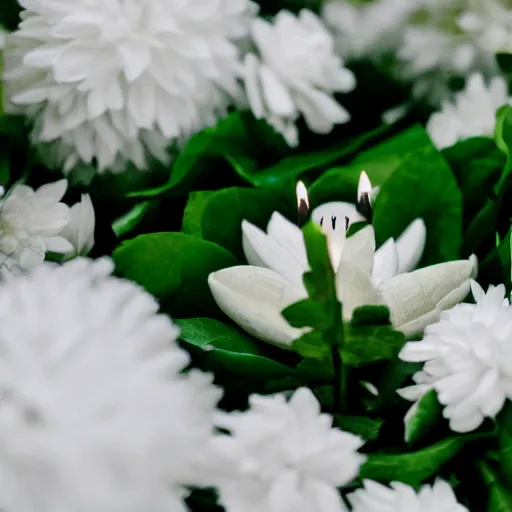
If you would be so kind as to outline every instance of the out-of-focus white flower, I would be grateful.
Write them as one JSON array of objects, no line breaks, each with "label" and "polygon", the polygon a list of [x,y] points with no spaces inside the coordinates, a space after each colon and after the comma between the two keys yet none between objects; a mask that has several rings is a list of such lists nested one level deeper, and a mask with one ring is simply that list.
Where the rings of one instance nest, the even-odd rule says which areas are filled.
[{"label": "out-of-focus white flower", "polygon": [[68,224],[61,234],[61,236],[67,239],[73,245],[73,252],[67,256],[76,256],[80,255],[84,256],[88,254],[94,245],[95,215],[94,208],[89,194],[83,194],[80,202],[73,205],[70,209],[70,220]]},{"label": "out-of-focus white flower", "polygon": [[[397,275],[398,267],[395,244],[391,242],[384,247],[380,261],[375,259],[375,238],[372,226],[367,226],[345,240],[345,225],[342,219],[342,229],[334,229],[334,234],[328,234],[328,243],[331,256],[339,248],[339,260],[333,261],[336,271],[336,286],[338,298],[343,304],[343,314],[346,320],[350,319],[355,308],[365,305],[386,305],[389,309],[394,327],[409,336],[421,331],[430,323],[437,321],[442,310],[449,308],[463,300],[469,292],[469,279],[476,276],[477,266],[475,257],[465,260],[448,262]],[[300,230],[280,216],[273,216],[278,220],[269,231],[273,235],[268,235],[254,226],[244,221],[245,243],[245,252],[252,265],[231,267],[210,274],[208,282],[214,298],[222,311],[245,330],[261,340],[287,348],[301,335],[302,331],[290,326],[281,315],[281,311],[290,305],[308,296],[301,282],[301,276],[308,267],[305,249],[297,250],[298,243],[304,244]],[[378,279],[374,281],[372,276],[379,262]],[[327,230],[333,228],[329,217],[324,224]],[[286,229],[272,229],[279,225]],[[273,236],[281,231],[279,238]]]},{"label": "out-of-focus white flower", "polygon": [[187,511],[182,499],[186,492],[185,486],[199,484],[206,450],[211,440],[214,411],[219,395],[208,376],[199,372],[182,373],[190,358],[174,343],[179,331],[166,316],[157,314],[159,306],[153,298],[133,283],[111,277],[113,263],[107,259],[96,260],[77,259],[60,266],[46,262],[27,275],[10,280],[0,288],[0,321],[3,327],[0,336],[0,474],[2,478],[0,501],[6,509],[21,512],[91,512]]},{"label": "out-of-focus white flower", "polygon": [[70,219],[70,211],[68,206],[60,201],[64,195],[67,188],[67,180],[63,179],[56,182],[44,185],[35,191],[27,185],[15,185],[0,201],[0,275],[5,277],[11,274],[16,274],[36,266],[43,262],[47,251],[64,254],[73,250],[71,243],[62,236],[62,232],[68,224]]},{"label": "out-of-focus white flower", "polygon": [[388,53],[394,52],[400,43],[410,14],[419,5],[422,0],[376,0],[369,2],[354,3],[349,0],[330,0],[323,5],[322,16],[325,23],[333,32],[338,52],[344,59],[352,59],[363,58],[376,60]]},{"label": "out-of-focus white flower", "polygon": [[5,45],[6,35],[7,37],[7,32],[4,28],[0,26],[0,49],[3,49]]},{"label": "out-of-focus white flower", "polygon": [[283,394],[267,397],[254,395],[250,398],[250,408],[247,412],[226,414],[219,417],[218,426],[229,431],[231,435],[219,436],[215,443],[220,456],[226,459],[226,475],[217,482],[220,499],[228,512],[280,512],[286,510],[301,512],[318,511],[340,512],[347,511],[336,488],[347,484],[357,476],[365,457],[357,451],[363,444],[363,440],[355,435],[332,428],[332,419],[329,415],[321,414],[318,402],[309,388],[298,389],[287,403]]},{"label": "out-of-focus white flower", "polygon": [[476,304],[460,304],[442,314],[440,321],[427,327],[423,340],[407,343],[399,354],[400,358],[405,361],[425,363],[422,371],[416,373],[413,377],[415,385],[400,390],[399,394],[406,399],[417,401],[430,389],[434,388],[437,392],[439,402],[444,406],[443,416],[449,420],[451,430],[459,432],[469,432],[479,427],[486,417],[493,418],[500,412],[507,398],[512,400],[512,309],[505,297],[505,285],[493,286],[485,293],[474,280],[471,285]]},{"label": "out-of-focus white flower", "polygon": [[247,35],[250,19],[255,10],[251,0],[183,0],[179,1],[151,0],[67,1],[19,0],[24,9],[19,29],[11,35],[5,53],[4,75],[8,101],[35,120],[34,139],[36,143],[52,142],[57,146],[54,163],[68,172],[79,163],[95,163],[98,169],[124,170],[126,160],[131,161],[140,169],[146,169],[148,155],[167,161],[166,146],[175,139],[182,139],[216,122],[235,98],[240,98],[242,93],[237,83],[241,65],[234,40]]},{"label": "out-of-focus white flower", "polygon": [[436,102],[446,96],[448,89],[448,79],[455,76],[466,77],[473,71],[479,71],[488,76],[495,75],[498,71],[495,54],[501,51],[506,52],[512,51],[512,12],[508,3],[502,0],[489,0],[473,2],[466,0],[421,0],[422,8],[410,18],[399,53],[402,60],[400,68],[403,77],[414,80],[414,92],[416,96],[426,96]]},{"label": "out-of-focus white flower", "polygon": [[440,111],[432,114],[427,124],[427,130],[434,144],[440,149],[454,145],[457,141],[474,136],[492,136],[496,125],[496,112],[499,107],[512,102],[508,94],[506,80],[501,77],[494,77],[487,87],[482,74],[476,73],[468,78],[465,89],[454,96],[454,102],[444,101]]},{"label": "out-of-focus white flower", "polygon": [[348,122],[351,116],[346,109],[337,103],[333,97],[333,93],[351,91],[355,86],[355,78],[352,72],[343,66],[343,62],[334,52],[334,43],[332,37],[320,19],[311,11],[304,9],[297,16],[285,10],[281,10],[271,22],[256,17],[252,22],[251,31],[258,53],[248,53],[245,58],[244,83],[251,110],[256,118],[265,119],[279,132],[283,135],[289,145],[294,146],[298,145],[298,134],[295,122],[302,114],[308,126],[315,133],[329,133],[335,124]]},{"label": "out-of-focus white flower", "polygon": [[368,480],[363,481],[364,487],[351,493],[347,497],[352,507],[352,512],[468,512],[467,508],[458,502],[451,486],[445,481],[437,479],[433,485],[423,485],[417,494],[412,486],[399,482],[390,483],[391,488],[374,481]]}]

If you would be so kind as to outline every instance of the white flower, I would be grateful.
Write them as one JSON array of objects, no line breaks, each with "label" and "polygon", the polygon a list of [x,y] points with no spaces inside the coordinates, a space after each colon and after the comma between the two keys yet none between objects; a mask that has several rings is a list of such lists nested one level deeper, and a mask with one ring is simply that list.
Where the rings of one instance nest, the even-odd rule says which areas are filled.
[{"label": "white flower", "polygon": [[62,236],[62,232],[70,220],[69,206],[61,202],[67,188],[67,180],[63,179],[56,182],[44,185],[35,191],[27,185],[15,185],[0,202],[0,275],[6,276],[12,273],[16,274],[38,265],[44,261],[46,252],[51,252],[64,254],[73,250],[72,244]]},{"label": "white flower", "polygon": [[81,201],[77,203],[70,208],[70,220],[68,224],[61,234],[61,236],[67,239],[73,245],[73,250],[70,256],[87,255],[93,247],[94,243],[95,215],[94,208],[89,194],[82,194]]},{"label": "white flower", "polygon": [[95,164],[100,172],[106,169],[123,170],[125,161],[130,160],[140,169],[146,169],[148,154],[166,162],[169,158],[165,150],[170,141],[187,137],[216,121],[242,92],[236,81],[242,67],[233,40],[246,35],[254,5],[248,0],[220,0],[213,2],[198,0],[75,0],[19,0],[24,9],[19,29],[11,35],[5,54],[5,76],[8,100],[35,120],[34,140],[39,143],[55,142],[55,164],[67,172],[80,163]]},{"label": "white flower", "polygon": [[4,28],[0,26],[0,49],[3,49],[5,45],[5,43],[6,37],[8,33]]},{"label": "white flower", "polygon": [[[375,238],[372,226],[368,226],[346,239],[345,218],[354,207],[345,203],[330,203],[313,212],[313,220],[319,211],[324,213],[323,229],[327,234],[332,263],[336,271],[336,283],[338,298],[343,304],[344,318],[350,319],[354,309],[363,305],[384,304],[389,308],[394,327],[409,335],[422,331],[426,325],[438,320],[441,310],[449,308],[463,300],[469,292],[469,280],[476,275],[476,259],[448,262],[409,272],[414,267],[422,253],[425,236],[423,221],[415,221],[403,236],[398,247],[392,240],[383,245],[379,253],[375,255]],[[243,222],[244,250],[250,265],[227,268],[210,274],[208,281],[215,300],[224,313],[245,330],[257,338],[287,348],[303,331],[289,326],[280,313],[284,308],[308,296],[302,284],[302,276],[308,266],[302,233],[296,226],[275,212],[268,226],[268,234],[247,222]]]},{"label": "white flower", "polygon": [[211,385],[210,377],[199,372],[182,373],[190,358],[174,343],[179,331],[166,316],[158,315],[158,303],[134,283],[110,277],[114,265],[108,258],[96,261],[77,259],[60,266],[46,262],[26,276],[10,280],[0,287],[0,395],[0,476],[0,502],[5,509],[20,512],[100,512],[187,511],[181,499],[186,493],[184,486],[198,483],[205,450],[211,441],[213,418],[218,392]]},{"label": "white flower", "polygon": [[418,5],[418,0],[375,0],[371,2],[354,3],[349,0],[329,0],[322,8],[322,17],[327,26],[333,31],[336,44],[336,48],[341,56],[346,59],[368,58],[377,60],[389,52],[394,52],[400,43],[410,14]]},{"label": "white flower", "polygon": [[368,480],[363,480],[364,488],[355,491],[347,496],[352,508],[352,512],[469,512],[467,508],[458,502],[453,490],[449,484],[438,478],[433,485],[423,485],[418,493],[410,486],[400,482],[391,482],[391,488],[374,481]]},{"label": "white flower", "polygon": [[355,435],[332,428],[332,418],[326,414],[321,414],[319,405],[311,390],[301,387],[294,394],[288,403],[282,394],[268,397],[253,395],[250,399],[251,408],[247,412],[226,414],[219,419],[218,425],[229,431],[231,435],[220,436],[217,441],[217,450],[225,457],[228,476],[218,483],[220,499],[228,512],[278,512],[285,511],[308,512],[339,512],[347,510],[336,488],[347,484],[357,476],[365,457],[356,451],[363,445],[363,440]]},{"label": "white flower", "polygon": [[250,53],[245,56],[244,82],[251,110],[257,119],[265,119],[279,132],[283,135],[290,146],[298,145],[298,133],[295,122],[302,113],[309,128],[315,133],[329,133],[335,124],[348,122],[350,118],[348,111],[336,102],[333,96],[333,92],[349,92],[355,87],[355,78],[352,72],[343,66],[343,62],[334,52],[334,43],[330,34],[319,18],[311,11],[304,9],[297,16],[285,10],[281,10],[276,16],[272,23],[259,18],[253,20],[251,28],[252,36],[259,54]]},{"label": "white flower", "polygon": [[498,72],[495,54],[501,51],[508,52],[512,50],[512,13],[507,2],[500,0],[489,0],[474,2],[466,0],[422,0],[422,9],[410,19],[399,53],[403,62],[400,69],[404,77],[415,81],[414,91],[417,96],[427,96],[435,101],[443,98],[447,91],[448,79],[454,76],[467,76],[473,71],[478,71],[491,76]]},{"label": "white flower", "polygon": [[485,293],[475,281],[470,284],[477,304],[460,304],[442,314],[440,320],[426,329],[423,340],[407,343],[399,354],[401,360],[425,363],[422,371],[416,373],[413,377],[416,384],[398,391],[400,395],[409,400],[419,400],[428,389],[434,388],[437,392],[439,402],[444,406],[443,416],[449,420],[451,430],[459,432],[469,432],[479,427],[486,417],[493,418],[499,413],[507,399],[512,399],[512,309],[505,297],[505,285],[493,286]]},{"label": "white flower", "polygon": [[476,73],[468,78],[465,89],[455,95],[454,102],[443,101],[441,111],[432,114],[427,124],[427,130],[434,144],[440,149],[454,145],[457,141],[474,136],[493,136],[496,123],[496,112],[499,107],[512,102],[508,94],[506,80],[501,77],[494,77],[487,87],[482,74]]}]

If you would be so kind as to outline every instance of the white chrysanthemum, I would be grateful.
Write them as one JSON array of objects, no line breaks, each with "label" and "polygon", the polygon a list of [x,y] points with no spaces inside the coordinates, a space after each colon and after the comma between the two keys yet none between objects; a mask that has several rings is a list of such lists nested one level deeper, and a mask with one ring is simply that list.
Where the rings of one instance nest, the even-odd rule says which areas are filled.
[{"label": "white chrysanthemum", "polygon": [[283,9],[276,16],[272,23],[259,18],[253,20],[251,28],[252,37],[259,53],[248,53],[245,58],[244,82],[251,110],[257,119],[266,119],[276,130],[282,134],[289,145],[294,146],[298,145],[298,134],[295,122],[302,114],[308,126],[315,133],[329,133],[335,124],[348,122],[350,118],[349,112],[335,101],[333,93],[351,91],[355,86],[355,78],[352,72],[343,66],[343,62],[334,52],[334,40],[322,22],[313,12],[303,9],[297,16]]},{"label": "white chrysanthemum", "polygon": [[400,43],[410,14],[423,0],[376,0],[369,2],[353,3],[349,0],[329,0],[322,8],[322,19],[333,32],[338,52],[346,59],[368,58],[372,59],[378,59],[390,52],[394,52]]},{"label": "white chrysanthemum", "polygon": [[197,471],[210,438],[218,392],[211,385],[210,377],[199,372],[180,373],[190,359],[174,342],[178,332],[167,316],[157,314],[158,304],[151,296],[131,282],[110,277],[114,265],[107,259],[94,261],[78,259],[60,266],[46,262],[30,274],[9,281],[0,288],[0,467],[0,508],[18,512],[153,512],[186,511],[182,501],[186,485],[195,484],[200,478]]},{"label": "white chrysanthemum", "polygon": [[492,136],[495,130],[497,109],[505,104],[512,102],[508,94],[506,80],[501,77],[494,77],[487,87],[482,74],[476,73],[468,78],[465,89],[456,95],[453,102],[444,101],[440,111],[432,114],[427,124],[427,130],[433,142],[439,149],[451,146],[460,140],[475,136]]},{"label": "white chrysanthemum", "polygon": [[352,507],[352,512],[468,512],[467,508],[458,502],[451,486],[445,481],[437,479],[433,485],[423,485],[418,493],[410,486],[400,482],[391,482],[391,488],[374,481],[368,480],[363,481],[364,487],[348,495],[348,499]]},{"label": "white chrysanthemum", "polygon": [[422,0],[423,6],[411,20],[404,37],[399,53],[403,62],[400,68],[404,77],[414,80],[414,91],[417,96],[426,96],[435,101],[443,98],[447,91],[447,80],[454,76],[466,76],[473,71],[480,71],[487,75],[493,75],[498,71],[495,54],[501,51],[508,52],[512,50],[512,11],[504,0],[488,0],[475,2],[468,0]]},{"label": "white chrysanthemum", "polygon": [[129,160],[141,169],[145,168],[148,153],[161,160],[167,160],[165,149],[169,141],[186,137],[216,121],[240,92],[236,79],[240,72],[239,53],[232,40],[246,35],[254,7],[250,0],[75,0],[19,0],[24,9],[19,29],[11,36],[5,57],[5,77],[9,102],[35,118],[35,142],[57,142],[56,163],[68,171],[80,162],[97,164],[98,169],[123,170],[122,162]]},{"label": "white chrysanthemum", "polygon": [[226,460],[225,468],[229,475],[217,483],[220,499],[228,512],[276,512],[287,510],[298,512],[307,512],[315,510],[336,511],[346,510],[336,488],[345,485],[357,476],[366,457],[357,452],[364,442],[358,436],[332,428],[332,419],[329,415],[321,414],[318,402],[309,388],[298,389],[288,403],[283,395],[267,396],[251,396],[250,401],[251,408],[247,412],[222,415],[218,422],[219,427],[229,430],[231,435],[220,436],[217,440],[217,448]]},{"label": "white chrysanthemum", "polygon": [[512,399],[512,308],[505,296],[505,285],[493,286],[485,293],[474,280],[471,285],[476,304],[460,304],[441,314],[440,321],[427,327],[422,341],[408,342],[398,356],[404,361],[425,363],[422,371],[416,373],[413,377],[416,384],[399,391],[400,395],[409,400],[418,400],[429,389],[434,388],[437,392],[439,401],[444,407],[443,416],[449,420],[451,429],[458,432],[467,432],[478,428],[486,417],[493,418],[499,413],[507,399]]},{"label": "white chrysanthemum", "polygon": [[61,235],[70,220],[70,208],[65,204],[60,202],[67,188],[66,179],[44,185],[35,191],[27,185],[15,185],[0,202],[0,275],[18,274],[22,271],[36,266],[43,262],[47,251],[64,254],[73,250],[72,244]]}]

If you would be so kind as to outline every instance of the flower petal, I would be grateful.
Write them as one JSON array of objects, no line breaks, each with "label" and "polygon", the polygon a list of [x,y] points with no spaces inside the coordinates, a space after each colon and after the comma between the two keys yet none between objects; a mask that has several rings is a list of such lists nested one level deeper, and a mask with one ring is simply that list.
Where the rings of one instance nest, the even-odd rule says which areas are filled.
[{"label": "flower petal", "polygon": [[284,246],[256,226],[245,220],[242,223],[242,242],[245,256],[251,265],[269,268],[282,276],[292,283],[294,283],[300,286],[302,282],[302,278],[303,274],[307,268],[300,264]]},{"label": "flower petal", "polygon": [[290,254],[298,261],[302,268],[306,269],[309,267],[307,257],[304,238],[302,232],[299,227],[291,222],[279,213],[274,211],[267,226],[267,233],[278,242],[287,249]]},{"label": "flower petal", "polygon": [[372,278],[375,284],[379,285],[397,275],[399,266],[398,255],[396,244],[393,238],[389,238],[374,254],[374,263],[373,267]]},{"label": "flower petal", "polygon": [[409,273],[399,275],[382,284],[379,289],[390,310],[392,322],[395,327],[408,335],[414,334],[421,331],[430,323],[437,321],[441,310],[449,309],[463,300],[470,291],[470,280],[476,273],[476,258],[472,257],[470,259],[449,262],[431,266]]},{"label": "flower petal", "polygon": [[371,275],[374,263],[375,241],[375,234],[373,226],[368,225],[351,236],[346,239],[343,247],[343,251],[341,257],[341,264],[348,263],[349,265],[356,266],[362,270],[367,274]]},{"label": "flower petal", "polygon": [[380,305],[385,304],[383,297],[373,283],[370,274],[358,266],[342,260],[338,269],[336,276],[336,287],[338,299],[342,302],[343,310],[343,316],[346,320],[350,320],[354,309],[364,305]]},{"label": "flower petal", "polygon": [[424,250],[426,239],[426,227],[424,222],[422,219],[418,218],[408,226],[396,241],[399,263],[398,273],[401,274],[414,270],[418,264],[420,260]]},{"label": "flower petal", "polygon": [[236,323],[250,334],[261,340],[286,348],[302,334],[302,330],[291,327],[281,315],[281,311],[290,305],[304,298],[305,294],[299,288],[292,285],[283,277],[270,269],[253,266],[238,266],[221,270],[210,274],[208,281],[213,297],[222,311]]}]

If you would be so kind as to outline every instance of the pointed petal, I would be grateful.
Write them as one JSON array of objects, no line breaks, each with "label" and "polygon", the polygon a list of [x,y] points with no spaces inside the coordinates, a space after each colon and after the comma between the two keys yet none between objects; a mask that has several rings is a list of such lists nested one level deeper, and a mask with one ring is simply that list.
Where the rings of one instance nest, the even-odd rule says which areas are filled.
[{"label": "pointed petal", "polygon": [[248,333],[263,341],[287,348],[302,334],[302,330],[291,327],[281,315],[281,311],[288,306],[304,298],[305,294],[298,288],[292,285],[280,275],[269,269],[252,266],[238,266],[221,270],[210,274],[208,281],[213,297],[222,311]]},{"label": "pointed petal", "polygon": [[336,286],[338,298],[342,304],[343,312],[343,316],[346,320],[350,320],[354,309],[364,305],[380,305],[385,304],[383,297],[373,283],[370,274],[358,266],[347,262],[341,261],[336,277]]},{"label": "pointed petal", "polygon": [[409,333],[412,328],[421,330],[432,321],[436,321],[441,311],[452,307],[466,297],[470,289],[470,280],[476,271],[476,261],[473,257],[468,260],[454,261],[431,266],[409,273],[399,275],[382,284],[379,288],[390,310],[393,325],[399,329],[406,328]]},{"label": "pointed petal", "polygon": [[366,274],[371,275],[373,270],[375,247],[375,235],[373,226],[368,225],[356,233],[345,240],[340,264],[348,263],[352,266],[356,266],[364,271]]},{"label": "pointed petal", "polygon": [[283,216],[279,212],[274,212],[271,217],[267,227],[267,231],[268,235],[285,247],[288,251],[304,269],[308,269],[308,264],[304,238],[301,229]]},{"label": "pointed petal", "polygon": [[68,187],[68,183],[67,179],[61,179],[61,180],[43,185],[37,189],[36,194],[37,199],[48,199],[57,202],[61,200],[65,193]]},{"label": "pointed petal", "polygon": [[374,263],[372,275],[372,279],[377,286],[397,275],[399,266],[397,247],[394,239],[390,238],[374,253]]},{"label": "pointed petal", "polygon": [[399,261],[398,274],[409,272],[415,269],[420,260],[424,250],[426,239],[426,227],[423,220],[418,218],[409,225],[396,241]]},{"label": "pointed petal", "polygon": [[245,220],[242,223],[242,231],[243,235],[242,240],[244,252],[247,259],[250,264],[268,268],[278,273],[292,283],[299,285],[302,283],[302,277],[307,267],[302,266],[283,245],[256,226]]},{"label": "pointed petal", "polygon": [[60,236],[52,236],[54,237],[44,238],[45,247],[47,251],[56,253],[61,254],[65,254],[73,251],[73,245],[66,239]]}]

